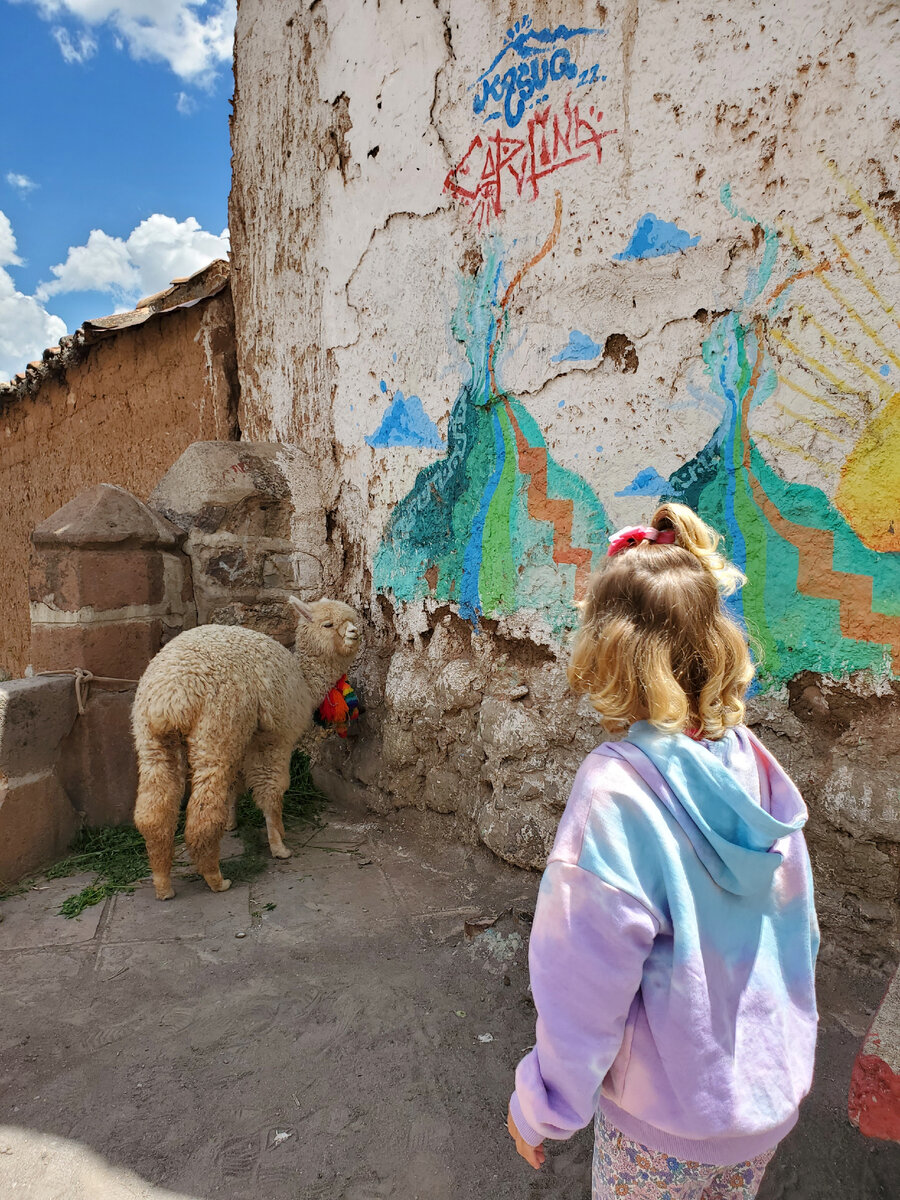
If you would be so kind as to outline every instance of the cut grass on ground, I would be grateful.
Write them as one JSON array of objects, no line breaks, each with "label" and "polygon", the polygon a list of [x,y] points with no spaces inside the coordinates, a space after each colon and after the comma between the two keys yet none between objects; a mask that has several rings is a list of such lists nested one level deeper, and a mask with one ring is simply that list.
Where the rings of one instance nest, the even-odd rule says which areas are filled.
[{"label": "cut grass on ground", "polygon": [[[76,917],[87,908],[118,892],[133,892],[135,883],[149,875],[150,870],[143,838],[132,825],[81,830],[74,843],[69,855],[46,871],[46,878],[57,879],[92,871],[96,874],[93,882],[64,900],[59,913],[68,918]],[[264,871],[270,859],[265,832],[265,819],[247,791],[239,800],[237,833],[243,844],[243,853],[222,862],[223,872],[236,883],[250,880]],[[325,798],[312,781],[308,756],[299,750],[292,755],[290,783],[283,800],[283,818],[286,829],[317,823]],[[176,833],[176,845],[183,844],[184,811],[181,812]],[[1,900],[27,889],[31,881],[0,894]]]}]

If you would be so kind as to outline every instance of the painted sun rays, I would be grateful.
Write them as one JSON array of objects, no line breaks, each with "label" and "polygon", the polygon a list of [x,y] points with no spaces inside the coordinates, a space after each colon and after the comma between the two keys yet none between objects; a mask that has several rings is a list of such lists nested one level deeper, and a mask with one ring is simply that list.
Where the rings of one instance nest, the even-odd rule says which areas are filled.
[{"label": "painted sun rays", "polygon": [[[693,504],[713,523],[728,530],[729,552],[748,573],[750,583],[731,603],[762,649],[764,681],[778,682],[809,666],[832,673],[867,666],[900,670],[900,556],[893,553],[900,488],[896,479],[897,389],[888,378],[894,368],[893,333],[849,297],[849,278],[855,279],[890,318],[893,307],[836,236],[832,240],[839,254],[825,259],[801,244],[793,230],[767,227],[736,207],[726,187],[721,198],[733,217],[753,223],[763,235],[760,265],[750,272],[742,309],[717,319],[702,346],[706,374],[725,411],[710,445],[670,479],[671,495]],[[789,481],[791,476],[820,477],[821,486]],[[779,257],[784,277],[774,283]]]}]

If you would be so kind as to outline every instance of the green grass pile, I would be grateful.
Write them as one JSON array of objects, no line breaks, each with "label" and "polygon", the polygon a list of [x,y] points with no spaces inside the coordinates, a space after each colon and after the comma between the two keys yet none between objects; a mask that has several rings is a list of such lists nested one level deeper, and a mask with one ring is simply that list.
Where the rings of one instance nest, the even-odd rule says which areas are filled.
[{"label": "green grass pile", "polygon": [[[133,892],[135,883],[149,876],[150,870],[143,838],[133,826],[87,828],[80,832],[68,856],[45,872],[48,879],[58,879],[90,871],[96,875],[93,882],[64,900],[59,911],[64,917],[73,918],[115,893]],[[248,791],[239,799],[237,833],[243,844],[242,854],[222,862],[223,873],[235,883],[251,880],[263,872],[270,860],[263,816]],[[318,824],[325,798],[312,781],[308,755],[296,750],[291,759],[290,783],[283,800],[283,818],[286,829]],[[176,833],[176,845],[183,844],[184,811],[181,812]]]}]

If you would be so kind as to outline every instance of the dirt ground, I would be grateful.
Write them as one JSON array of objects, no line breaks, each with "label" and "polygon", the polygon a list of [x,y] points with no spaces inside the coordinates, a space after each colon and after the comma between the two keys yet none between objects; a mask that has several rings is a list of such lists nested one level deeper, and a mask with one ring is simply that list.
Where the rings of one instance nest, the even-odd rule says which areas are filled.
[{"label": "dirt ground", "polygon": [[[547,1166],[537,1174],[516,1157],[503,1125],[513,1066],[532,1040],[534,1014],[527,992],[526,953],[538,877],[504,865],[483,849],[444,843],[434,821],[414,813],[384,818],[332,808],[326,829],[293,834],[294,858],[272,864],[255,882],[215,896],[199,882],[181,881],[175,901],[158,904],[148,884],[66,922],[55,910],[80,881],[57,880],[0,906],[0,1197],[4,1200],[502,1200],[531,1197],[585,1200],[589,1195],[590,1133],[550,1147]],[[762,1200],[895,1200],[900,1194],[900,1146],[867,1141],[845,1119],[850,1066],[886,981],[823,963],[820,972],[822,1027],[816,1083],[796,1130],[781,1147],[760,1192]],[[500,915],[497,923],[481,932],[473,923]]]}]

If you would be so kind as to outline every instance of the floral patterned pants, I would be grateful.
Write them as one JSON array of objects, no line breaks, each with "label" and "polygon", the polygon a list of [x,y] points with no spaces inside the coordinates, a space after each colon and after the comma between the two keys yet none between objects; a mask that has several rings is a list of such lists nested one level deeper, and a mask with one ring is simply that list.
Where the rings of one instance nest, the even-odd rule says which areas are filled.
[{"label": "floral patterned pants", "polygon": [[766,1168],[775,1151],[771,1149],[749,1161],[723,1167],[682,1160],[646,1148],[624,1136],[598,1113],[595,1122],[595,1145],[593,1161],[592,1200],[617,1200],[620,1196],[633,1200],[752,1200],[756,1195]]}]

